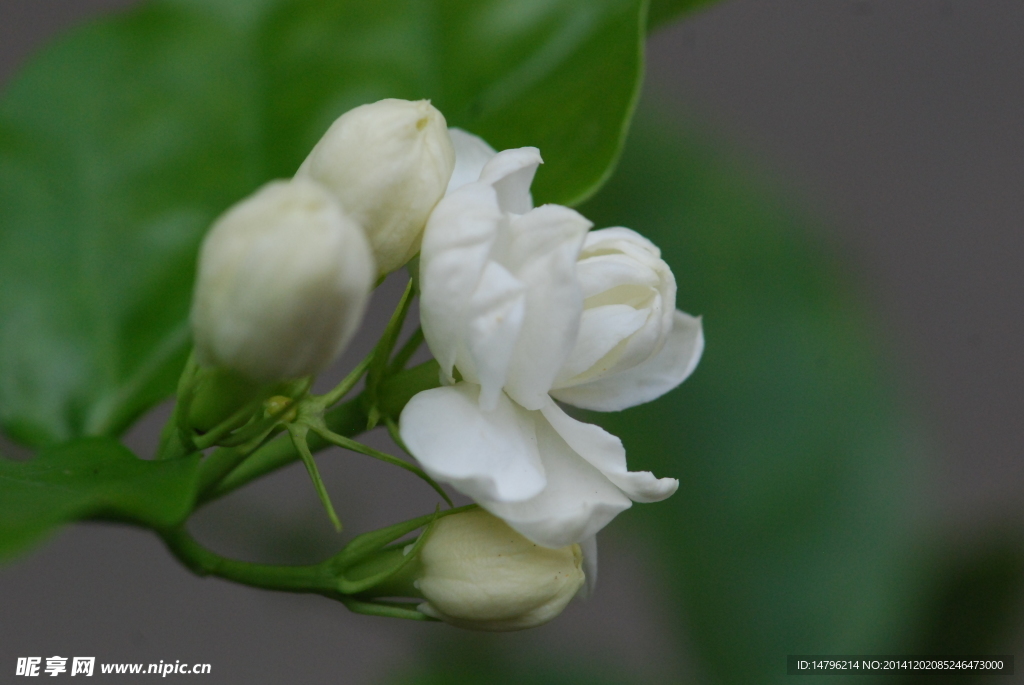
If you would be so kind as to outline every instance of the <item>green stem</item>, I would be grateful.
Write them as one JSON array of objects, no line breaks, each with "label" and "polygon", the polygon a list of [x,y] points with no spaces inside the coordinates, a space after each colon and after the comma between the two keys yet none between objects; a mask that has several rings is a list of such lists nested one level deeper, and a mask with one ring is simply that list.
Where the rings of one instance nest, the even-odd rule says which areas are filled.
[{"label": "green stem", "polygon": [[455,506],[447,493],[428,475],[420,468],[408,462],[370,447],[352,439],[332,432],[324,426],[315,424],[310,426],[314,432],[327,441],[339,447],[346,449],[386,462],[415,474],[433,488],[445,501],[451,507]]},{"label": "green stem", "polygon": [[164,460],[182,457],[194,450],[189,448],[181,430],[183,423],[194,394],[194,383],[198,368],[193,350],[189,355],[182,373],[179,377],[176,392],[177,400],[171,415],[161,433],[161,437],[155,457],[156,460]]},{"label": "green stem", "polygon": [[[207,492],[201,490],[200,503],[204,503],[223,496],[245,485],[250,482],[290,464],[299,459],[299,454],[290,440],[282,436],[261,446],[246,458],[234,462],[223,479]],[[325,414],[325,423],[333,431],[340,434],[355,435],[366,429],[366,412],[361,395],[342,404]],[[311,452],[317,452],[330,444],[315,434],[310,436],[307,443]],[[207,461],[213,461],[221,453],[230,450],[217,450]]]},{"label": "green stem", "polygon": [[[300,457],[289,439],[279,438],[261,446],[232,471],[215,487],[201,495],[200,503],[218,498],[254,480],[294,462]],[[397,416],[408,400],[418,392],[439,386],[437,361],[430,360],[415,367],[400,372],[388,378],[380,387],[380,403],[385,415]],[[328,429],[337,434],[349,437],[358,435],[367,429],[368,401],[363,393],[327,412],[323,417]],[[327,447],[329,443],[316,434],[309,436],[308,444],[311,451],[315,452]],[[221,450],[217,450],[209,459],[213,460]]]},{"label": "green stem", "polygon": [[307,444],[308,426],[295,424],[289,424],[288,429],[293,445],[298,452],[314,485],[319,498],[336,530],[341,533],[342,525],[337,515],[318,469],[314,458]]},{"label": "green stem", "polygon": [[205,501],[205,495],[212,490],[240,465],[245,462],[278,426],[270,423],[260,434],[256,435],[248,442],[237,446],[220,448],[216,450],[200,464],[196,491],[199,495],[199,503]]},{"label": "green stem", "polygon": [[369,367],[374,354],[372,353],[365,358],[333,389],[324,395],[316,398],[318,402],[324,408],[330,407],[342,399],[353,388]]},{"label": "green stem", "polygon": [[390,437],[395,444],[403,451],[411,456],[414,456],[410,450],[405,444],[401,437],[398,425],[395,422],[389,415],[385,420],[385,424]]},{"label": "green stem", "polygon": [[161,536],[172,553],[197,575],[218,577],[254,587],[272,590],[321,594],[332,597],[338,597],[335,578],[325,564],[309,566],[283,566],[259,564],[234,560],[223,557],[203,547],[182,528],[161,532]]},{"label": "green stem", "polygon": [[389,372],[394,373],[400,371],[405,368],[406,364],[424,341],[424,336],[422,327],[418,327],[411,337],[407,340],[393,358],[389,367]]},{"label": "green stem", "polygon": [[410,279],[399,303],[372,354],[366,382],[366,392],[370,407],[368,419],[368,428],[374,427],[380,417],[378,402],[381,382],[385,379],[389,366],[389,359],[411,305],[415,290],[414,281]]}]

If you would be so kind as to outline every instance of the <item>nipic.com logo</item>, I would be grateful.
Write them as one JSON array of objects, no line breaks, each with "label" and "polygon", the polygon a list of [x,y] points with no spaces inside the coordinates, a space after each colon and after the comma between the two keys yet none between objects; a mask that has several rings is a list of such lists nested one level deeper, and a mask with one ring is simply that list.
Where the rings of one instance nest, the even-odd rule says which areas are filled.
[{"label": "nipic.com logo", "polygon": [[211,665],[207,663],[187,664],[179,661],[144,664],[140,663],[101,663],[97,670],[96,657],[63,657],[59,656],[45,657],[33,656],[17,658],[15,675],[28,677],[68,675],[73,676],[93,676],[97,671],[102,674],[158,675],[164,677],[171,675],[199,675],[211,673]]}]

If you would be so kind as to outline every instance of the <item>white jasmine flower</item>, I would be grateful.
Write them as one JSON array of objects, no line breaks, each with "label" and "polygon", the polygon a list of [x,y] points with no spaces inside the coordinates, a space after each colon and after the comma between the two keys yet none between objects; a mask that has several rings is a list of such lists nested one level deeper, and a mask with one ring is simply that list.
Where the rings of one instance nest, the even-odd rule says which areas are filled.
[{"label": "white jasmine flower", "polygon": [[421,573],[416,585],[426,600],[419,608],[421,612],[463,628],[492,631],[511,631],[538,626],[556,617],[584,584],[580,545],[569,545],[555,550],[536,545],[487,512],[478,510],[444,517],[435,523],[420,553]]},{"label": "white jasmine flower", "polygon": [[533,147],[501,152],[484,165],[479,181],[462,186],[441,201],[427,224],[421,256],[421,317],[426,337],[448,383],[453,383],[456,368],[464,381],[418,394],[408,403],[401,417],[401,436],[428,473],[462,491],[534,542],[553,548],[590,538],[633,501],[654,501],[669,496],[679,485],[674,479],[657,479],[649,473],[628,473],[622,442],[601,429],[569,418],[548,394],[574,347],[585,300],[575,269],[589,223],[574,211],[551,205],[534,209],[527,190],[541,157]]},{"label": "white jasmine flower", "polygon": [[620,440],[597,426],[572,419],[550,399],[541,410],[528,411],[501,393],[495,408],[489,412],[480,408],[480,386],[464,382],[419,393],[410,400],[401,416],[401,436],[429,475],[453,486],[532,541],[552,549],[589,539],[634,502],[655,502],[669,497],[678,487],[678,481],[671,478],[658,479],[649,472],[631,472],[627,470],[625,450]]},{"label": "white jasmine flower", "polygon": [[556,378],[552,394],[556,399],[583,408],[602,411],[619,410],[653,400],[679,385],[695,368],[703,351],[704,341],[700,319],[675,309],[676,285],[674,276],[655,245],[630,229],[618,227],[592,231],[588,234],[577,267],[577,275],[585,298],[580,328],[574,349]]},{"label": "white jasmine flower", "polygon": [[361,228],[343,213],[330,192],[312,180],[271,181],[249,197],[231,208],[216,221],[201,246],[191,317],[197,360],[201,365],[227,367],[261,383],[302,377],[322,371],[340,354],[360,323],[376,270],[372,253]]},{"label": "white jasmine flower", "polygon": [[425,337],[447,380],[453,381],[456,366],[463,379],[482,386],[481,404],[493,409],[503,388],[516,402],[529,409],[540,409],[548,400],[547,394],[574,345],[584,300],[576,276],[576,261],[590,222],[571,209],[551,204],[534,209],[528,190],[541,159],[538,150],[529,147],[501,152],[484,165],[479,181],[465,185],[445,197],[432,213],[425,231],[420,259],[421,317]]},{"label": "white jasmine flower", "polygon": [[335,194],[345,212],[362,226],[370,241],[381,275],[395,270],[412,258],[419,249],[421,235],[428,216],[447,188],[455,162],[455,154],[443,115],[427,101],[387,99],[350,110],[335,121],[301,166],[296,175],[319,181]]}]

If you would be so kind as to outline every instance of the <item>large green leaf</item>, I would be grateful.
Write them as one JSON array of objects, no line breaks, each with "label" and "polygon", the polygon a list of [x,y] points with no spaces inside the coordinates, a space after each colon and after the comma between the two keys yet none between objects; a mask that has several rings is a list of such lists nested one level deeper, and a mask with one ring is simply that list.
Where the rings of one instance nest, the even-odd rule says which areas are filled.
[{"label": "large green leaf", "polygon": [[323,0],[158,0],[131,12],[81,28],[37,55],[11,84],[0,103],[0,425],[18,441],[40,445],[84,435],[117,435],[140,413],[171,391],[188,345],[187,315],[196,247],[208,224],[225,208],[271,178],[290,175],[331,121],[351,106],[385,97],[431,98],[453,124],[487,137],[496,147],[539,145],[547,162],[535,184],[537,200],[575,203],[597,188],[614,163],[632,110],[642,70],[644,8],[642,0],[400,0],[389,3]]},{"label": "large green leaf", "polygon": [[450,123],[485,137],[497,149],[533,145],[539,147],[546,161],[532,188],[538,202],[574,204],[590,195],[609,171],[618,154],[640,84],[644,27],[643,4],[637,0],[486,0],[400,0],[383,9],[379,3],[301,1],[284,3],[269,17],[259,42],[267,80],[269,126],[284,137],[269,144],[275,174],[292,171],[334,118],[351,106],[385,97],[430,98]]},{"label": "large green leaf", "polygon": [[57,447],[45,449],[31,461],[13,461],[0,458],[0,559],[10,556],[33,542],[57,525],[80,518],[97,517],[131,521],[158,528],[174,525],[186,517],[193,507],[198,456],[166,461],[147,461],[139,459],[117,441],[109,438],[83,438]]},{"label": "large green leaf", "polygon": [[717,0],[651,0],[649,9],[648,30],[652,31],[674,21],[684,14],[711,4]]},{"label": "large green leaf", "polygon": [[814,242],[814,226],[758,183],[737,172],[703,141],[649,125],[636,127],[616,176],[584,211],[599,226],[621,224],[635,228],[657,242],[679,281],[678,307],[703,317],[708,348],[695,374],[684,385],[658,401],[617,414],[592,416],[625,441],[632,468],[680,478],[680,490],[665,503],[637,506],[619,518],[650,536],[689,636],[714,683],[784,683],[786,654],[900,653],[900,638],[911,623],[914,576],[909,511],[914,495],[901,419],[877,349],[876,329],[852,295],[836,260]]}]

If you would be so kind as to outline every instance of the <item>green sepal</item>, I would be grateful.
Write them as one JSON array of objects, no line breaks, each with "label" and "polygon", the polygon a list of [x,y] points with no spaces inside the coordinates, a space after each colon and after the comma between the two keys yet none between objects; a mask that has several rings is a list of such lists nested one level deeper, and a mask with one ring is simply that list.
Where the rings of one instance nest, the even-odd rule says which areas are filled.
[{"label": "green sepal", "polygon": [[368,615],[393,618],[399,618],[424,621],[439,621],[418,611],[416,603],[376,601],[372,602],[358,600],[348,597],[343,597],[339,599],[352,612]]},{"label": "green sepal", "polygon": [[365,395],[369,408],[367,413],[368,417],[367,430],[374,428],[381,419],[381,413],[378,406],[380,384],[385,379],[389,366],[389,361],[404,322],[410,308],[415,290],[414,280],[410,279],[407,283],[405,291],[386,328],[375,348],[369,366],[367,375]]},{"label": "green sepal", "polygon": [[187,421],[190,427],[201,432],[209,431],[228,419],[243,406],[266,393],[261,391],[261,385],[236,372],[218,367],[217,369],[203,369],[196,380],[195,394],[190,406]]},{"label": "green sepal", "polygon": [[382,382],[378,392],[377,406],[382,416],[397,419],[404,407],[412,397],[420,392],[440,386],[440,368],[436,360],[431,359],[410,369],[405,370],[388,378]]},{"label": "green sepal", "polygon": [[[380,552],[348,568],[340,573],[337,580],[337,587],[339,592],[346,595],[355,595],[363,593],[382,596],[393,596],[394,592],[371,592],[376,587],[382,585],[407,568],[418,558],[418,554],[428,536],[434,519],[426,525],[424,532],[418,536],[411,549],[406,552],[407,544],[383,548]],[[407,591],[401,595],[409,595]]]},{"label": "green sepal", "polygon": [[474,509],[478,505],[472,504],[419,517],[384,528],[362,534],[353,539],[346,547],[328,562],[335,573],[340,574],[357,563],[366,559],[371,555],[411,532],[430,523],[437,518]]},{"label": "green sepal", "polygon": [[336,531],[342,532],[342,524],[332,504],[307,442],[308,426],[296,424],[289,424],[288,429],[291,439],[303,462],[312,481],[318,496]]}]

